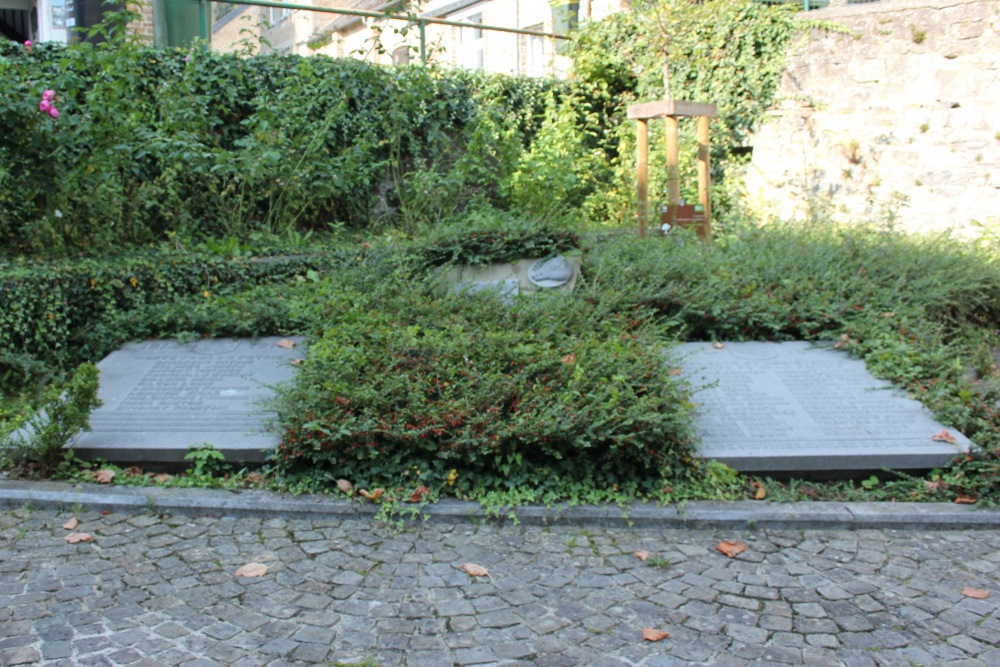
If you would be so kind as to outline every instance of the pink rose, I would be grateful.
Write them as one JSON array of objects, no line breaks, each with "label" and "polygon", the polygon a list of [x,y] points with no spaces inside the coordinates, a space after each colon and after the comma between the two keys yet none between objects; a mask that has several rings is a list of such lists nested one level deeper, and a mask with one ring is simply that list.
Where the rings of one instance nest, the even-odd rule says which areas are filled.
[{"label": "pink rose", "polygon": [[39,104],[39,110],[43,112],[48,112],[52,107],[50,101],[44,98]]},{"label": "pink rose", "polygon": [[49,115],[54,119],[57,119],[59,116],[59,112],[55,107],[51,107],[48,111]]},{"label": "pink rose", "polygon": [[26,40],[24,43],[24,45],[26,49],[30,49],[31,48],[33,44],[32,40]]},{"label": "pink rose", "polygon": [[56,97],[56,92],[51,89],[43,91],[42,98],[47,101],[51,101]]}]

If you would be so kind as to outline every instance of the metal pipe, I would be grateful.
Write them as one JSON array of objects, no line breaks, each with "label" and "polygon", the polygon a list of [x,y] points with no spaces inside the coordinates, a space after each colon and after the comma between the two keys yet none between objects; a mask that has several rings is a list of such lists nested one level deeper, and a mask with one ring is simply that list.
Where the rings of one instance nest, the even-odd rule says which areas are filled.
[{"label": "metal pipe", "polygon": [[435,24],[451,26],[546,37],[554,39],[571,40],[570,36],[558,33],[480,24],[417,16],[413,14],[396,14],[354,9],[331,8],[266,0],[214,0],[223,3],[279,8],[293,10],[300,10],[381,19],[397,20],[415,22],[421,25],[426,24]]}]

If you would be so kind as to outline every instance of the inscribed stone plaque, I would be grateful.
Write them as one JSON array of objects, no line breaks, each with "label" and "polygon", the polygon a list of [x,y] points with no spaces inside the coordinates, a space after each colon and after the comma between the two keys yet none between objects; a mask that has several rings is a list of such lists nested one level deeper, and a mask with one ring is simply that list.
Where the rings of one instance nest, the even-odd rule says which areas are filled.
[{"label": "inscribed stone plaque", "polygon": [[699,455],[723,462],[739,471],[869,471],[885,467],[899,470],[926,469],[947,464],[953,456],[968,450],[971,441],[954,429],[948,429],[957,442],[951,444],[931,439],[945,429],[919,402],[868,373],[863,361],[849,357],[848,353],[804,342],[773,343],[769,342],[727,343],[719,350],[710,343],[687,343],[676,346],[687,379],[698,391],[693,398],[697,408],[696,429],[700,438]]},{"label": "inscribed stone plaque", "polygon": [[182,344],[167,339],[128,344],[99,362],[101,407],[91,415],[91,431],[80,436],[71,446],[83,458],[101,458],[116,462],[181,462],[190,446],[207,442],[225,453],[230,461],[261,461],[264,457],[262,450],[275,447],[278,437],[265,429],[273,416],[262,403],[273,396],[273,385],[292,379],[295,370],[291,361],[304,356],[300,345],[290,349],[277,345],[281,338],[271,337],[256,340],[211,339]]}]

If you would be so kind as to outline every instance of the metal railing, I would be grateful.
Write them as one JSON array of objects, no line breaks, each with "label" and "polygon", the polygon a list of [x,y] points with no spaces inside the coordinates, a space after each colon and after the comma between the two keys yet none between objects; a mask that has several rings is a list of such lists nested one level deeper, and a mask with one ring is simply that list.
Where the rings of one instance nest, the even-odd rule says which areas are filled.
[{"label": "metal railing", "polygon": [[[417,25],[419,34],[419,50],[421,62],[425,64],[427,60],[426,37],[426,26],[430,24],[497,32],[544,37],[550,39],[554,44],[556,40],[569,40],[573,38],[568,35],[558,33],[452,20],[423,16],[413,13],[398,14],[390,11],[376,11],[347,8],[334,8],[283,2],[272,0],[214,0],[212,1],[238,5],[245,5],[292,10],[299,10],[385,20],[398,20]],[[200,0],[202,5],[201,38],[208,42],[210,29],[208,19],[208,0]]]}]

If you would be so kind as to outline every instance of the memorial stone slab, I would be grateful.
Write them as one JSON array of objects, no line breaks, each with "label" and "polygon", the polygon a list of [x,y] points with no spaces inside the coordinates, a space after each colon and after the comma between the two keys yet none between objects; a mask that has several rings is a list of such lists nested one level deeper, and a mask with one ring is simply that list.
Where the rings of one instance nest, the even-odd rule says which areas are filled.
[{"label": "memorial stone slab", "polygon": [[946,429],[956,440],[952,443],[931,439],[945,429],[924,406],[887,382],[872,377],[863,362],[831,347],[802,342],[743,342],[714,347],[712,343],[684,343],[673,348],[681,361],[684,377],[695,387],[696,431],[700,438],[699,455],[720,461],[741,472],[800,472],[809,473],[877,471],[883,468],[902,470],[927,469],[947,464],[954,456],[967,451],[972,443],[955,429]]},{"label": "memorial stone slab", "polygon": [[[91,415],[91,431],[81,435],[70,445],[81,458],[99,458],[118,463],[182,462],[190,446],[207,443],[224,452],[228,461],[259,462],[265,458],[263,450],[275,447],[279,436],[266,428],[274,416],[264,403],[274,395],[274,386],[295,376],[292,361],[302,357],[301,339],[269,337],[256,340],[208,339],[185,344],[165,339],[128,344],[99,362],[100,380],[99,396],[104,404]],[[277,343],[284,341],[296,342],[291,349]]]},{"label": "memorial stone slab", "polygon": [[560,287],[569,282],[574,277],[574,269],[564,256],[558,256],[534,262],[527,273],[531,283],[539,287],[548,289]]}]

